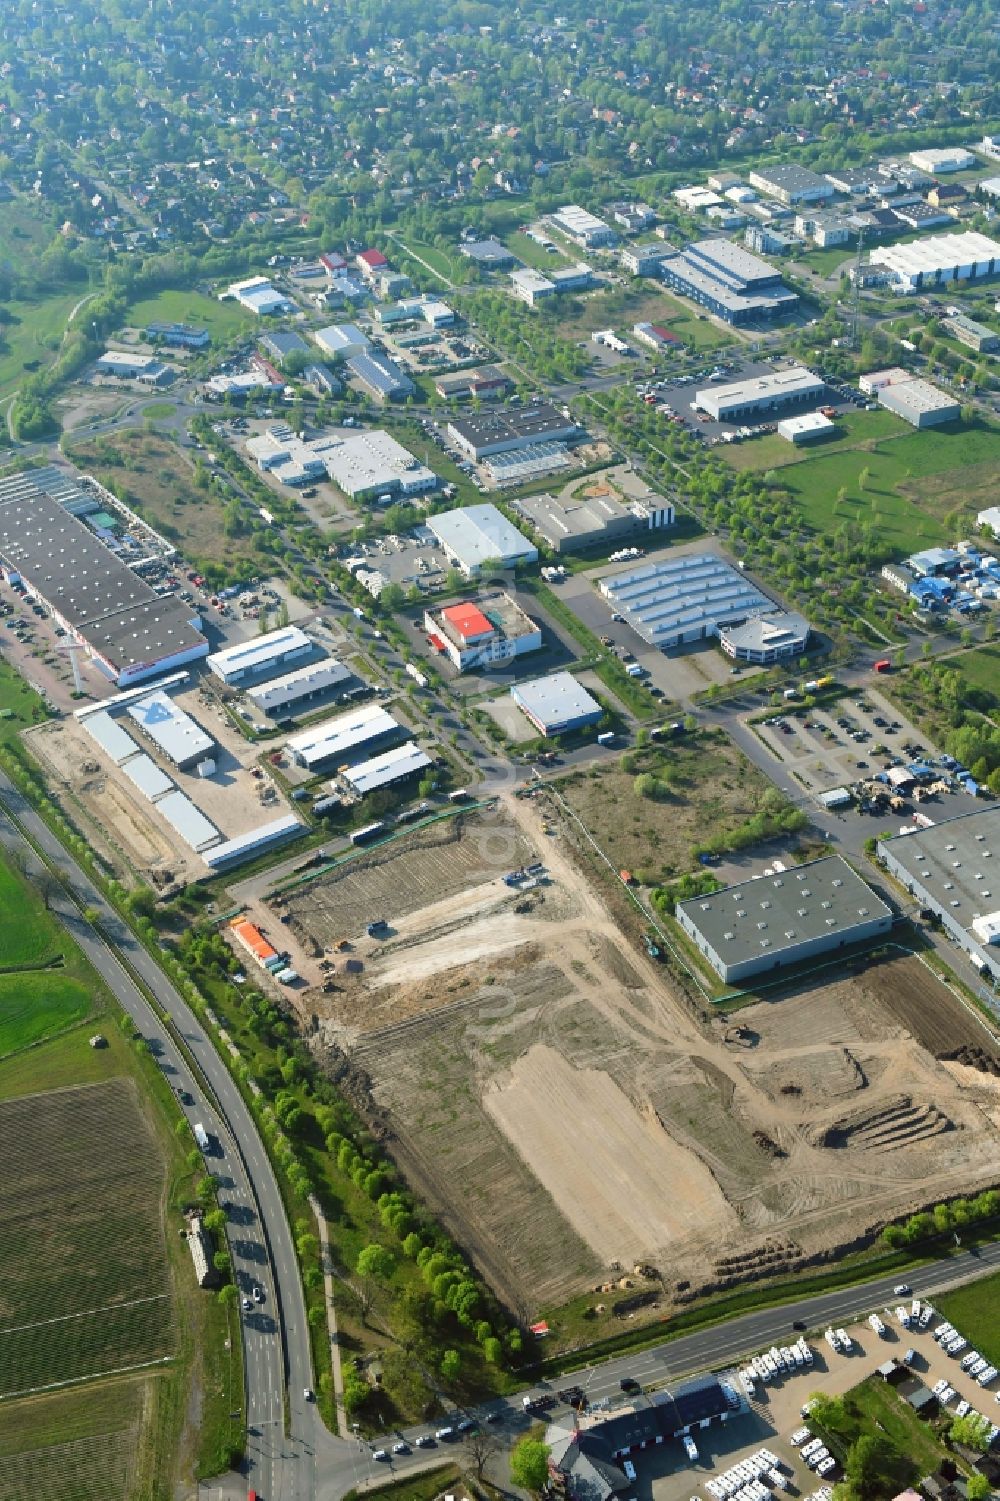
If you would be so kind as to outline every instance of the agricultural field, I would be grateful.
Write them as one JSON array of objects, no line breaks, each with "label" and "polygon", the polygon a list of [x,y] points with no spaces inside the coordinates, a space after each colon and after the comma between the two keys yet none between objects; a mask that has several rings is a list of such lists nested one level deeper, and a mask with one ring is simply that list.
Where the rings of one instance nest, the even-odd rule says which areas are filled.
[{"label": "agricultural field", "polygon": [[[943,985],[913,959],[861,966],[828,985],[791,985],[731,1017],[706,1017],[677,993],[668,973],[631,942],[587,874],[582,845],[546,799],[503,797],[495,814],[467,816],[460,837],[431,846],[403,839],[283,896],[281,910],[299,944],[343,943],[327,986],[310,988],[298,1004],[316,1022],[316,1051],[333,1050],[339,1080],[391,1150],[412,1187],[430,1203],[507,1303],[524,1314],[544,1311],[559,1349],[561,1306],[589,1292],[588,1335],[596,1338],[621,1328],[620,1269],[637,1285],[624,1301],[638,1319],[670,1313],[680,1282],[707,1293],[768,1272],[789,1274],[825,1258],[831,1249],[926,1201],[994,1182],[1000,1165],[1000,1053]],[[496,872],[529,867],[539,880],[510,886]],[[633,1275],[635,1265],[654,1266],[663,1280]],[[374,938],[364,928],[376,915],[388,923]]]},{"label": "agricultural field", "polygon": [[170,540],[180,542],[186,556],[202,565],[214,562],[238,567],[241,560],[252,561],[252,552],[246,539],[227,537],[223,525],[224,500],[215,487],[198,488],[195,461],[172,437],[130,428],[107,438],[72,446],[69,456],[81,469],[92,474],[121,497]]},{"label": "agricultural field", "polygon": [[223,343],[254,328],[258,322],[255,316],[235,302],[220,302],[217,298],[194,291],[166,289],[153,296],[133,303],[127,311],[127,320],[130,326],[141,329],[154,322],[180,322],[207,328],[215,344]]},{"label": "agricultural field", "polygon": [[742,828],[760,809],[778,804],[774,787],[723,733],[701,733],[676,738],[667,745],[653,743],[605,762],[597,768],[575,771],[555,781],[555,786],[617,868],[631,870],[642,883],[654,885],[689,871],[695,863],[693,851],[710,838],[719,842]]},{"label": "agricultural field", "polygon": [[149,1378],[131,1377],[27,1401],[0,1403],[0,1501],[23,1501],[27,1497],[43,1497],[48,1501],[109,1501],[139,1493],[138,1482],[149,1483],[143,1473],[141,1437],[144,1404],[150,1400]]},{"label": "agricultural field", "polygon": [[5,1190],[0,1208],[0,1396],[9,1398],[155,1361],[174,1351],[170,1292],[160,1205],[165,1185],[164,1165],[133,1082],[123,1079],[12,1099],[0,1105],[0,1135],[5,1142]]},{"label": "agricultural field", "polygon": [[[85,287],[74,292],[46,295],[28,299],[14,298],[4,305],[2,322],[0,326],[0,402],[6,402],[27,375],[46,368],[53,362],[58,351],[72,310],[85,292]],[[6,423],[2,433],[6,442]]]},{"label": "agricultural field", "polygon": [[[781,465],[778,482],[789,490],[808,524],[818,532],[831,532],[844,523],[872,526],[885,546],[901,556],[923,547],[954,541],[957,535],[975,528],[976,512],[995,497],[995,477],[1000,458],[1000,428],[979,421],[923,431],[905,430],[899,437],[867,438],[856,445],[835,445]],[[776,448],[762,449],[754,442],[744,445],[748,460],[744,467],[774,467]],[[863,413],[857,419],[881,415]],[[769,445],[783,441],[766,439]]]}]

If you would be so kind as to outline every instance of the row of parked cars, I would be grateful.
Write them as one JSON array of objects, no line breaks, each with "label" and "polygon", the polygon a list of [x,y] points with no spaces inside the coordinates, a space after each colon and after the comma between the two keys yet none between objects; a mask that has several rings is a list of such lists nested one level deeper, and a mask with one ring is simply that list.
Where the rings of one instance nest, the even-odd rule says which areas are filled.
[{"label": "row of parked cars", "polygon": [[[975,1379],[980,1386],[986,1387],[999,1375],[998,1368],[974,1349],[965,1353],[960,1363],[962,1370]],[[955,1358],[968,1348],[968,1343],[949,1322],[943,1322],[934,1330],[933,1337],[946,1352]],[[996,1399],[1000,1402],[1000,1393]]]},{"label": "row of parked cars", "polygon": [[813,1354],[806,1339],[802,1335],[794,1345],[780,1347],[772,1346],[770,1350],[755,1356],[740,1372],[740,1382],[748,1398],[753,1396],[756,1382],[766,1383],[786,1374],[791,1374],[813,1365]]},{"label": "row of parked cars", "polygon": [[715,1478],[706,1482],[705,1489],[718,1501],[768,1501],[775,1490],[784,1491],[789,1483],[783,1472],[783,1462],[769,1449],[761,1448],[748,1458],[731,1467]]},{"label": "row of parked cars", "polygon": [[790,1437],[790,1444],[799,1450],[801,1456],[809,1467],[821,1476],[826,1476],[836,1467],[837,1461],[820,1439],[813,1436],[807,1427],[796,1430]]}]

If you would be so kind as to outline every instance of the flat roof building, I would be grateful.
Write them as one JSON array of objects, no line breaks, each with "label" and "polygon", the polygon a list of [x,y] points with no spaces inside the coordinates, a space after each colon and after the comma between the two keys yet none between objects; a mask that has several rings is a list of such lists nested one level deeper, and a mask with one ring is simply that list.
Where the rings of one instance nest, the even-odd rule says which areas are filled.
[{"label": "flat roof building", "polygon": [[514,295],[531,307],[543,300],[555,296],[557,292],[556,283],[532,267],[521,267],[510,273],[511,285]]},{"label": "flat roof building", "polygon": [[573,419],[544,401],[502,411],[494,411],[452,419],[447,425],[447,435],[463,452],[477,462],[490,455],[547,442],[564,442],[580,435],[581,430]]},{"label": "flat roof building", "polygon": [[484,269],[489,270],[505,269],[515,264],[516,258],[511,251],[494,237],[479,241],[468,241],[461,244],[460,253]]},{"label": "flat roof building", "polygon": [[175,703],[165,691],[160,690],[140,698],[127,706],[127,714],[163,754],[181,770],[210,758],[215,750],[215,743],[196,721]]},{"label": "flat roof building", "polygon": [[756,615],[773,616],[780,608],[740,571],[718,556],[705,553],[674,556],[599,580],[600,592],[646,643],[664,650],[718,635],[722,626],[732,625]]},{"label": "flat roof building", "polygon": [[359,501],[380,497],[409,497],[427,493],[439,487],[438,477],[393,437],[383,430],[370,430],[352,436],[325,450],[324,457],[328,476],[349,498]]},{"label": "flat roof building", "polygon": [[934,236],[888,247],[875,247],[870,254],[870,263],[887,269],[898,287],[908,292],[930,287],[944,286],[953,281],[971,280],[996,274],[1000,267],[1000,243],[978,232],[967,231],[963,233]]},{"label": "flat roof building", "polygon": [[316,655],[318,648],[316,643],[297,626],[288,625],[212,654],[207,659],[207,666],[228,685],[238,685],[248,682],[260,682],[279,675],[284,667],[291,662],[302,664],[305,658]]},{"label": "flat roof building", "polygon": [[357,796],[364,796],[373,791],[419,773],[433,764],[431,758],[411,740],[343,771],[343,780]]},{"label": "flat roof building", "polygon": [[696,392],[696,405],[717,421],[737,422],[764,413],[772,413],[787,407],[821,400],[828,390],[825,381],[804,367],[792,368],[730,384],[706,387]]},{"label": "flat roof building", "polygon": [[166,323],[159,322],[148,325],[144,332],[148,340],[161,340],[169,346],[197,349],[207,347],[210,342],[210,335],[207,328],[186,325],[181,323]]},{"label": "flat roof building", "polygon": [[960,342],[978,353],[995,353],[1000,347],[1000,333],[961,314],[954,314],[942,320],[942,329]]},{"label": "flat roof building", "polygon": [[311,702],[352,677],[352,671],[334,659],[327,659],[298,669],[260,686],[249,689],[247,695],[260,712],[274,718],[280,718],[292,713],[299,713]]},{"label": "flat roof building", "polygon": [[571,204],[562,207],[548,216],[550,224],[578,244],[586,248],[597,248],[613,245],[617,242],[617,234],[611,226],[579,205]]},{"label": "flat roof building", "polygon": [[542,736],[554,736],[596,724],[604,713],[601,706],[569,672],[563,671],[513,686],[510,691],[515,702]]},{"label": "flat roof building", "polygon": [[909,160],[918,169],[933,175],[966,170],[977,165],[977,160],[973,153],[961,147],[949,147],[940,149],[921,149],[910,153]]},{"label": "flat roof building", "polygon": [[348,359],[366,352],[370,347],[370,340],[353,322],[333,325],[314,331],[312,335],[313,339],[324,352],[335,360]]},{"label": "flat roof building", "polygon": [[347,371],[376,400],[382,402],[404,400],[415,392],[416,386],[395,362],[385,355],[364,353],[347,359]]},{"label": "flat roof building", "polygon": [[428,516],[426,523],[451,561],[469,578],[478,577],[485,563],[505,569],[537,560],[539,551],[506,518],[494,505],[486,503]]},{"label": "flat roof building", "polygon": [[175,372],[155,356],[130,352],[108,350],[97,359],[96,368],[99,373],[121,379],[134,379],[142,383],[157,386],[166,385],[174,379]]},{"label": "flat roof building", "polygon": [[994,980],[1000,979],[1000,885],[994,866],[1000,859],[1000,807],[996,805],[878,841],[877,853],[896,880],[939,919],[952,940],[966,952],[980,970],[987,969]]},{"label": "flat roof building", "polygon": [[833,421],[818,411],[795,416],[784,419],[777,424],[777,434],[797,446],[827,437],[835,430]]},{"label": "flat roof building", "polygon": [[347,711],[291,737],[285,745],[295,763],[314,773],[333,762],[344,763],[356,761],[400,738],[403,732],[398,722],[381,705],[367,704]]},{"label": "flat roof building", "polygon": [[82,645],[109,679],[122,687],[143,681],[206,656],[208,649],[195,608],[170,595],[161,596],[101,541],[92,529],[68,507],[81,492],[69,485],[66,504],[33,481],[30,472],[0,480],[0,570],[9,580],[21,580],[29,591],[48,605],[57,623]]},{"label": "flat roof building", "polygon": [[758,168],[748,174],[749,184],[787,206],[833,198],[835,190],[833,184],[826,178],[796,163],[788,163]]},{"label": "flat roof building", "polygon": [[810,637],[810,625],[803,616],[794,612],[776,611],[770,614],[754,615],[739,623],[720,627],[718,634],[721,647],[733,659],[761,665],[766,665],[802,655]]},{"label": "flat roof building", "polygon": [[206,865],[213,869],[228,869],[269,849],[305,833],[308,828],[291,813],[280,816],[244,834],[214,845],[201,854]]},{"label": "flat roof building", "polygon": [[890,909],[840,855],[832,855],[768,876],[763,876],[676,904],[676,919],[726,984],[732,984],[889,933],[894,918]]},{"label": "flat roof building", "polygon": [[496,366],[484,366],[480,368],[439,374],[434,377],[435,390],[443,399],[490,398],[503,395],[513,387],[513,381]]},{"label": "flat roof building", "polygon": [[266,350],[270,357],[274,359],[280,364],[290,355],[307,351],[309,346],[296,331],[276,330],[262,335],[260,341],[261,346]]},{"label": "flat roof building", "polygon": [[424,626],[432,646],[446,655],[459,672],[489,669],[540,648],[542,644],[541,630],[506,592],[482,593],[475,602],[467,601],[424,612]]},{"label": "flat roof building", "polygon": [[674,509],[671,503],[649,489],[636,477],[629,475],[626,480],[635,480],[629,491],[630,504],[623,503],[610,487],[597,477],[580,493],[567,497],[544,493],[527,496],[511,501],[512,508],[528,522],[550,547],[559,553],[578,551],[674,524]]},{"label": "flat roof building", "polygon": [[230,285],[225,296],[232,298],[250,311],[260,316],[265,316],[292,311],[293,305],[290,300],[272,286],[268,278],[257,277]]},{"label": "flat roof building", "polygon": [[918,429],[958,420],[961,412],[960,403],[928,382],[900,369],[873,373],[868,380],[879,383],[873,386],[879,404],[898,415]]},{"label": "flat roof building", "polygon": [[737,325],[771,318],[794,307],[798,301],[798,295],[783,285],[780,272],[744,248],[729,240],[719,238],[696,242],[662,262],[661,275],[666,283],[725,321]]}]

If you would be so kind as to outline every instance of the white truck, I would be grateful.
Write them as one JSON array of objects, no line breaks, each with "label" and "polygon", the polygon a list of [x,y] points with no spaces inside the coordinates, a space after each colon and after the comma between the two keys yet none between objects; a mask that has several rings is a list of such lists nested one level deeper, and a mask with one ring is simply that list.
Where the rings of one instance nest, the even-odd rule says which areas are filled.
[{"label": "white truck", "polygon": [[194,1123],[192,1128],[197,1143],[203,1152],[207,1151],[210,1146],[210,1138],[202,1123]]}]

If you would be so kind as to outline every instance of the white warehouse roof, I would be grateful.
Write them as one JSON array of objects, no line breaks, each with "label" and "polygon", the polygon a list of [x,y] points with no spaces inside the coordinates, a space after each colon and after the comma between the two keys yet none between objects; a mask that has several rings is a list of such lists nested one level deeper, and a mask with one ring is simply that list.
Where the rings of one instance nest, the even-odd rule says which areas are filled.
[{"label": "white warehouse roof", "polygon": [[175,787],[174,783],[156,764],[149,756],[144,753],[131,758],[122,768],[126,776],[144,796],[153,801]]},{"label": "white warehouse roof", "polygon": [[115,764],[120,765],[140,749],[135,741],[105,709],[81,718],[81,725],[95,740]]},{"label": "white warehouse roof", "polygon": [[485,562],[495,562],[499,567],[509,566],[519,561],[536,561],[538,556],[537,548],[514,527],[493,504],[481,504],[429,516],[426,523],[447,553],[469,576],[477,573]]},{"label": "white warehouse roof", "polygon": [[369,741],[399,730],[398,722],[383,708],[376,704],[368,704],[350,710],[290,738],[286,743],[286,747],[297,762],[310,768],[339,757],[344,757]]},{"label": "white warehouse roof", "polygon": [[898,245],[875,247],[870,254],[871,264],[883,266],[901,279],[952,272],[961,267],[987,266],[1000,256],[1000,242],[973,230],[961,233],[933,236]]},{"label": "white warehouse roof", "polygon": [[201,851],[220,839],[219,831],[185,794],[178,790],[160,798],[156,805],[157,810],[193,850]]},{"label": "white warehouse roof", "polygon": [[719,632],[719,626],[755,615],[774,615],[777,605],[731,564],[712,554],[679,555],[599,580],[600,591],[646,643],[664,648]]},{"label": "white warehouse roof", "polygon": [[351,677],[351,671],[333,658],[305,666],[260,686],[248,690],[247,696],[263,713],[269,713],[283,705],[293,703],[299,699],[321,691]]},{"label": "white warehouse roof", "polygon": [[163,691],[155,691],[128,706],[127,712],[161,751],[177,765],[182,767],[196,760],[210,755],[214,748],[214,741],[200,726]]},{"label": "white warehouse roof", "polygon": [[206,865],[212,868],[220,868],[238,863],[272,845],[305,832],[305,827],[294,815],[288,814],[245,834],[216,845],[202,855]]},{"label": "white warehouse roof", "polygon": [[273,661],[279,661],[295,652],[303,652],[312,648],[312,640],[300,628],[290,625],[253,638],[211,655],[206,659],[209,666],[218,676],[225,678],[233,674],[240,674],[260,671]]},{"label": "white warehouse roof", "polygon": [[364,795],[371,791],[419,771],[432,764],[430,757],[411,741],[361,763],[343,773],[344,778],[359,795]]}]

